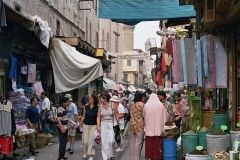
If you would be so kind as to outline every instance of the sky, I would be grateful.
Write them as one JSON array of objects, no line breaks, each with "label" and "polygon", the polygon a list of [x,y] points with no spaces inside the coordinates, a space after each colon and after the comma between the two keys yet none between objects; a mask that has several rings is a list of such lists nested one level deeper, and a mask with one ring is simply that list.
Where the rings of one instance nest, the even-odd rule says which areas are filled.
[{"label": "sky", "polygon": [[156,32],[157,31],[159,30],[159,21],[144,21],[146,22],[142,22],[138,23],[135,27],[134,34],[134,49],[143,49],[141,50],[145,51],[145,42],[146,42],[148,38],[155,38],[156,40],[157,46],[160,47],[160,36],[157,35]]}]

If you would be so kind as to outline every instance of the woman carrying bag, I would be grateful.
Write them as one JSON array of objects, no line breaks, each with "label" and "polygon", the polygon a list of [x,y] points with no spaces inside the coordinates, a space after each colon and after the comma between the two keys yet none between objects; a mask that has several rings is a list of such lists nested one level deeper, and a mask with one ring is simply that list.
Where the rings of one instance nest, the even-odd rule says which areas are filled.
[{"label": "woman carrying bag", "polygon": [[108,159],[112,160],[116,159],[114,157],[114,153],[113,146],[114,148],[115,137],[114,130],[117,131],[121,130],[120,129],[118,123],[118,113],[117,108],[112,107],[111,104],[110,102],[109,104],[110,96],[108,93],[105,93],[100,95],[100,102],[101,102],[100,106],[101,124],[101,132],[102,150],[102,156],[103,160],[108,160]]}]

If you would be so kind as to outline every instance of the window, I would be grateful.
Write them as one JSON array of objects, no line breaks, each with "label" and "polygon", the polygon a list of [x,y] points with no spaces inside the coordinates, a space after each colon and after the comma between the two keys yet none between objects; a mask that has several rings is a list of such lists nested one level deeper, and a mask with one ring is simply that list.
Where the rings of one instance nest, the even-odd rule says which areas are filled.
[{"label": "window", "polygon": [[90,27],[89,32],[90,36],[88,37],[90,37],[89,44],[93,43],[92,42],[92,30],[91,21],[89,24],[89,29]]},{"label": "window", "polygon": [[128,81],[128,74],[124,74],[124,81]]},{"label": "window", "polygon": [[60,22],[61,21],[57,20],[56,25],[56,35],[60,36],[60,29],[61,27],[60,26]]},{"label": "window", "polygon": [[15,2],[14,3],[14,7],[15,11],[20,12],[21,12],[21,6]]},{"label": "window", "polygon": [[86,25],[86,32],[85,37],[86,35],[85,40],[88,41],[88,18],[86,16],[86,23],[85,21]]},{"label": "window", "polygon": [[127,60],[127,66],[131,66],[131,60]]},{"label": "window", "polygon": [[110,39],[109,34],[107,31],[107,36],[106,49],[107,51],[111,51],[109,49],[109,43]]}]

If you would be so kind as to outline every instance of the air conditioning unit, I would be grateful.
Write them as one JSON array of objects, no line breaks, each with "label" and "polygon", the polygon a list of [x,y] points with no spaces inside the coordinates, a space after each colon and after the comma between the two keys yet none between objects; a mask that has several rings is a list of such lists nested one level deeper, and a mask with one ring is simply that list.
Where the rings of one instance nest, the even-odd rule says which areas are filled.
[{"label": "air conditioning unit", "polygon": [[204,19],[204,23],[213,22],[214,22],[216,18],[215,7],[216,9],[215,4],[215,0],[205,0],[205,9],[204,7],[205,12]]}]

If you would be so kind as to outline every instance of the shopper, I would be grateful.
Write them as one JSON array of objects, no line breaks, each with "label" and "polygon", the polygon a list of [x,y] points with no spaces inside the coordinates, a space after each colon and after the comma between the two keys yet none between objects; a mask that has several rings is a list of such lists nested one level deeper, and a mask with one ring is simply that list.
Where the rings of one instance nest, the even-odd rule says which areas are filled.
[{"label": "shopper", "polygon": [[68,121],[69,119],[68,124],[68,133],[69,143],[70,145],[68,149],[66,150],[69,151],[71,155],[72,154],[74,153],[74,145],[75,141],[76,129],[78,126],[77,124],[78,120],[78,115],[77,106],[72,102],[72,98],[71,94],[66,94],[65,97],[69,98],[70,103],[69,104],[66,108],[67,109]]},{"label": "shopper", "polygon": [[47,96],[47,93],[46,92],[42,92],[41,94],[41,98],[43,99],[42,105],[42,109],[40,113],[41,114],[41,118],[42,132],[45,133],[52,133],[52,132],[48,127],[47,125],[46,127],[46,123],[50,113],[50,101]]},{"label": "shopper", "polygon": [[166,93],[163,91],[158,91],[157,94],[159,99],[163,104],[165,108],[166,108],[169,115],[169,117],[168,121],[173,121],[175,118],[172,105],[171,103],[167,101],[166,97]]},{"label": "shopper", "polygon": [[102,152],[102,156],[103,160],[109,160],[107,159],[114,160],[114,153],[113,149],[114,141],[114,133],[113,126],[117,125],[118,121],[118,117],[117,112],[118,114],[117,108],[114,108],[109,104],[110,96],[108,93],[105,93],[100,95],[100,100],[101,104],[100,104],[101,122],[101,128]]},{"label": "shopper", "polygon": [[83,110],[83,114],[80,121],[79,125],[79,129],[83,128],[83,141],[84,153],[83,158],[86,158],[88,154],[89,157],[90,155],[89,160],[93,160],[93,156],[95,155],[95,148],[92,144],[94,133],[97,129],[98,132],[100,132],[100,110],[98,104],[99,103],[98,98],[95,94],[89,94],[88,98],[89,104],[85,105],[84,109]]},{"label": "shopper", "polygon": [[[38,108],[36,107],[38,103],[38,102],[37,98],[33,97],[30,100],[30,102],[31,106],[27,108],[25,115],[25,118],[27,122],[28,126],[28,128],[31,128],[36,130],[37,132],[42,130],[42,127],[40,121],[40,117]],[[34,155],[38,153],[39,153],[36,149],[35,134],[31,134],[33,135],[28,136],[30,143],[29,147],[29,151]]]},{"label": "shopper", "polygon": [[68,117],[66,108],[70,103],[69,98],[65,97],[62,97],[60,102],[61,106],[58,107],[57,114],[58,125],[57,125],[59,140],[59,155],[58,160],[63,160],[68,159],[65,156],[65,152],[68,139]]},{"label": "shopper", "polygon": [[160,136],[163,131],[164,131],[164,125],[165,123],[168,119],[169,115],[168,115],[167,111],[163,105],[159,100],[157,94],[153,93],[152,93],[149,98],[148,102],[145,105],[143,113],[145,125],[145,136],[146,134],[145,143],[145,158],[148,159],[163,159],[163,144],[162,139]]},{"label": "shopper", "polygon": [[124,130],[125,123],[124,122],[124,118],[125,112],[124,107],[120,102],[120,98],[118,96],[114,96],[109,100],[113,103],[112,104],[111,103],[112,107],[117,109],[119,121],[119,125],[120,131],[115,133],[115,141],[117,142],[118,146],[118,148],[114,151],[119,152],[123,151],[122,145],[123,143],[122,138],[122,134]]},{"label": "shopper", "polygon": [[50,114],[47,122],[48,122],[51,127],[52,131],[53,138],[54,137],[58,136],[57,135],[56,127],[57,125],[57,108],[55,107],[53,107],[53,103],[54,102],[50,101]]},{"label": "shopper", "polygon": [[175,122],[175,123],[179,130],[180,130],[181,123],[182,119],[182,114],[183,102],[181,98],[181,94],[179,93],[178,92],[175,96],[175,99],[177,104],[176,104],[175,119],[174,118]]},{"label": "shopper", "polygon": [[130,152],[130,159],[133,160],[139,160],[140,158],[141,149],[143,141],[144,131],[144,119],[143,115],[144,103],[141,102],[142,98],[142,94],[140,92],[136,92],[134,96],[134,100],[131,104],[130,102],[129,111],[131,117],[130,122],[130,134],[131,132],[130,147],[131,151]]}]

